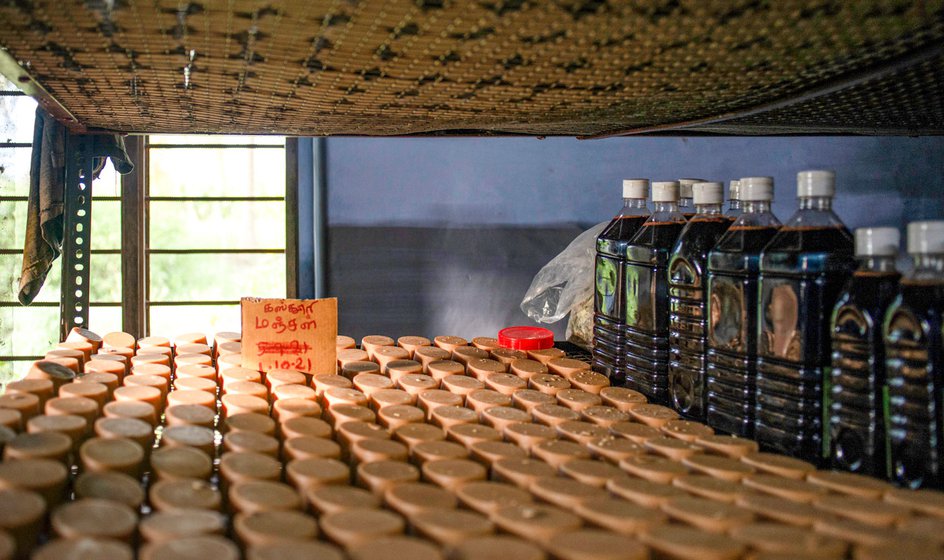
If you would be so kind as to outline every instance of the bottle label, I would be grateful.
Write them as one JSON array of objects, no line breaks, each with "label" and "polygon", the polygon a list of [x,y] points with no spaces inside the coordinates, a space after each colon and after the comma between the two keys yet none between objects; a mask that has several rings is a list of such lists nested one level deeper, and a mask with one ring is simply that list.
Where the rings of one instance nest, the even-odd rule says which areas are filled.
[{"label": "bottle label", "polygon": [[595,300],[596,312],[616,321],[621,321],[618,298],[619,292],[619,260],[597,254],[596,260],[595,281],[595,290],[596,296]]},{"label": "bottle label", "polygon": [[769,278],[762,281],[761,306],[761,326],[760,353],[766,356],[797,362],[801,362],[803,358],[802,336],[800,331],[799,282],[791,279]]},{"label": "bottle label", "polygon": [[715,276],[710,280],[708,301],[709,331],[709,342],[712,347],[733,352],[745,353],[746,349],[747,334],[746,327],[748,323],[744,287],[741,279],[721,276]]}]

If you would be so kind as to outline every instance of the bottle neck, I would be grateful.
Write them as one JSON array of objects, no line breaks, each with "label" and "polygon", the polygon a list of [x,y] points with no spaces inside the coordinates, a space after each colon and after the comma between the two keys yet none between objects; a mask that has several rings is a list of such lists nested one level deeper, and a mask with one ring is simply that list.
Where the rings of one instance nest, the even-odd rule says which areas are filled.
[{"label": "bottle neck", "polygon": [[808,197],[799,197],[799,208],[802,210],[811,210],[828,211],[832,209],[832,197],[826,196],[810,196]]},{"label": "bottle neck", "polygon": [[729,199],[728,211],[729,210],[740,210],[744,207],[742,207],[742,203],[740,200],[736,199]]},{"label": "bottle neck", "polygon": [[914,269],[910,278],[921,280],[926,279],[944,279],[944,254],[936,254],[918,253],[913,255]]},{"label": "bottle neck", "polygon": [[646,209],[646,199],[638,198],[623,198],[623,209]]},{"label": "bottle neck", "polygon": [[679,203],[676,201],[654,201],[654,213],[660,213],[677,212],[679,208]]},{"label": "bottle neck", "polygon": [[896,258],[893,256],[879,256],[872,255],[868,256],[858,256],[859,264],[858,271],[865,272],[887,273],[896,272]]},{"label": "bottle neck", "polygon": [[693,208],[694,204],[693,202],[693,198],[686,198],[684,197],[679,199],[677,206],[679,208]]},{"label": "bottle neck", "polygon": [[744,213],[767,213],[771,212],[771,201],[743,201],[741,208]]},{"label": "bottle neck", "polygon": [[714,203],[712,204],[696,204],[695,207],[697,214],[702,215],[702,214],[709,215],[720,215],[722,212],[722,208],[720,203]]}]

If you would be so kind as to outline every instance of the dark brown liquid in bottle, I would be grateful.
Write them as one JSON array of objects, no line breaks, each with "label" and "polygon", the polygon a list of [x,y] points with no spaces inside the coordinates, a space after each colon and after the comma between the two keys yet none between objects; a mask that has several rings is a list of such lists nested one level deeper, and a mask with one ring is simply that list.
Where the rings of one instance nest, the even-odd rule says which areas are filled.
[{"label": "dark brown liquid in bottle", "polygon": [[756,407],[755,436],[761,444],[816,464],[822,463],[824,422],[823,415],[824,383],[831,361],[830,315],[854,266],[852,236],[845,227],[783,227],[763,251],[761,261],[759,310],[758,371],[756,383]]},{"label": "dark brown liquid in bottle", "polygon": [[624,287],[626,302],[626,360],[627,364],[626,385],[645,394],[653,403],[668,404],[668,278],[667,273],[668,259],[680,232],[686,224],[682,222],[650,222],[641,228],[627,248],[627,263]]},{"label": "dark brown liquid in bottle", "polygon": [[944,488],[944,419],[942,415],[944,382],[944,281],[926,282],[904,280],[901,284],[901,293],[889,309],[885,325],[886,362],[889,399],[889,436],[893,479],[900,484],[913,488]]},{"label": "dark brown liquid in bottle", "polygon": [[737,226],[729,229],[709,255],[708,296],[707,409],[707,422],[712,428],[743,437],[753,436],[757,350],[757,289],[761,252],[778,231],[780,227],[754,226]]},{"label": "dark brown liquid in bottle", "polygon": [[897,294],[900,275],[895,271],[884,272],[860,270],[855,272],[846,289],[841,296],[833,314],[832,327],[832,361],[829,420],[831,465],[836,468],[883,478],[887,478],[885,439],[884,393],[886,380],[886,370],[882,328],[885,313]]},{"label": "dark brown liquid in bottle", "polygon": [[729,227],[734,220],[721,214],[714,216],[697,216],[690,221],[680,235],[669,262],[669,302],[670,308],[669,331],[670,357],[668,379],[671,402],[675,409],[686,417],[700,421],[705,420],[706,357],[707,345],[707,264],[708,254]]},{"label": "dark brown liquid in bottle", "polygon": [[645,222],[648,216],[616,216],[597,238],[597,251],[595,266],[593,365],[595,370],[608,376],[613,384],[621,384],[625,377],[625,300],[622,288],[625,275],[625,251],[628,243]]}]

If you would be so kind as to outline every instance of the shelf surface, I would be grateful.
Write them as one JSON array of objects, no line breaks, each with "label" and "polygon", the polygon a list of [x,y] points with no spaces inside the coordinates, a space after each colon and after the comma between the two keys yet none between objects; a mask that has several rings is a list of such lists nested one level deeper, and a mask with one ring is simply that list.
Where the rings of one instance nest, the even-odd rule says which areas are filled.
[{"label": "shelf surface", "polygon": [[136,133],[224,133],[310,135],[516,134],[590,137],[629,134],[940,134],[944,129],[944,2],[940,1],[718,0],[557,0],[544,2],[520,0],[343,0],[289,0],[271,3],[246,0],[73,2],[38,0],[0,4],[0,71],[76,130]]}]

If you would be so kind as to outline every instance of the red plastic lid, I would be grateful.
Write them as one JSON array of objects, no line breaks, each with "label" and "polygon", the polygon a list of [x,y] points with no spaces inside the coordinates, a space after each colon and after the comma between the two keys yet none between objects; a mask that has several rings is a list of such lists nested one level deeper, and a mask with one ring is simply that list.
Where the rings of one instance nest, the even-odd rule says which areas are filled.
[{"label": "red plastic lid", "polygon": [[515,326],[502,329],[498,334],[498,342],[501,347],[519,350],[539,350],[552,348],[554,344],[554,335],[552,331],[544,328],[528,326]]}]

